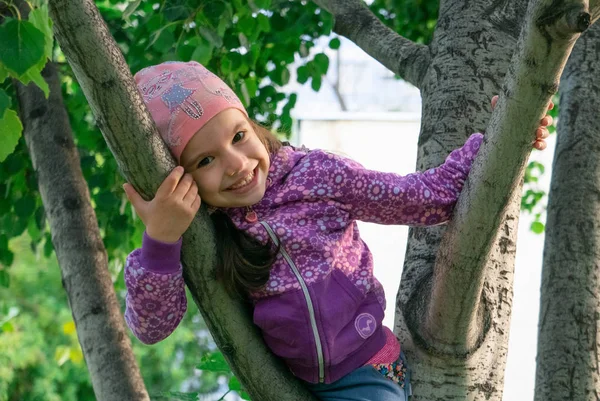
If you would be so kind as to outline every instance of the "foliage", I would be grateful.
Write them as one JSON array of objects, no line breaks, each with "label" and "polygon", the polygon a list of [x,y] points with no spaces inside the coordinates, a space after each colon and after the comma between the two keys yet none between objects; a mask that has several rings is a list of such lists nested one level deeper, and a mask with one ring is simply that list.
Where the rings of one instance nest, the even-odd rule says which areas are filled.
[{"label": "foliage", "polygon": [[[41,5],[31,12],[26,20],[21,18],[18,9],[11,3],[7,3],[13,15],[20,18],[5,17],[0,25],[0,83],[11,77],[25,84],[33,82],[41,88],[47,97],[49,93],[48,86],[42,77],[41,72],[47,61],[51,56],[52,48],[52,39],[51,22],[48,16],[48,5]],[[3,134],[0,138],[0,162],[4,161],[7,156],[14,150],[22,131],[22,125],[15,110],[11,109],[12,103],[5,87],[0,87],[0,130]]]},{"label": "foliage", "polygon": [[375,0],[370,5],[370,9],[389,27],[403,36],[418,43],[428,44],[431,40],[438,17],[439,1],[423,0]]},{"label": "foliage", "polygon": [[[0,401],[95,401],[89,377],[77,339],[66,295],[61,286],[60,272],[55,256],[47,258],[40,252],[33,253],[28,245],[29,239],[26,234],[11,241],[10,246],[15,253],[10,288],[0,288]],[[224,373],[193,371],[202,355],[214,351],[214,346],[196,309],[191,307],[180,326],[170,337],[154,346],[145,346],[131,335],[135,356],[142,369],[142,375],[150,393],[169,391],[190,390],[202,394],[219,392],[218,378]],[[118,291],[119,299],[123,305],[123,291]]]}]

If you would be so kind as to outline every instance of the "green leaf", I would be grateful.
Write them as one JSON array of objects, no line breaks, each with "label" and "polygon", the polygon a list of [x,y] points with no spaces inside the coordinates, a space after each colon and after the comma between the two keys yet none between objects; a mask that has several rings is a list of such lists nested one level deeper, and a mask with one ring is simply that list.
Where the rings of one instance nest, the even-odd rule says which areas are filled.
[{"label": "green leaf", "polygon": [[214,0],[207,3],[203,9],[203,14],[212,25],[214,27],[218,26],[220,21],[223,18],[221,17],[226,11],[226,5],[221,1],[214,1]]},{"label": "green leaf", "polygon": [[10,277],[7,271],[5,270],[0,270],[0,286],[7,288],[10,286]]},{"label": "green leaf", "polygon": [[[8,247],[8,237],[4,234],[0,234],[0,264],[8,267],[12,264],[14,257],[13,253]],[[8,280],[8,272],[5,270],[0,270],[0,273],[5,272],[7,276],[6,276],[5,280]]]},{"label": "green leaf", "polygon": [[44,250],[44,255],[45,257],[49,257],[51,254],[54,248],[53,249],[53,244],[52,242],[50,233],[46,233],[45,237]]},{"label": "green leaf", "polygon": [[341,40],[340,42],[339,38],[334,38],[330,40],[329,45],[330,48],[335,50],[339,49],[341,45]]},{"label": "green leaf", "polygon": [[536,221],[531,224],[531,231],[532,231],[537,234],[539,234],[543,233],[545,229],[545,225],[542,223],[538,221]]},{"label": "green leaf", "polygon": [[1,325],[0,329],[3,332],[9,333],[14,332],[14,327],[11,322],[7,322]]},{"label": "green leaf", "polygon": [[4,90],[0,88],[0,117],[1,119],[4,115],[5,111],[11,106],[11,99],[8,95]]},{"label": "green leaf", "polygon": [[313,76],[311,83],[311,86],[314,91],[318,92],[322,84],[322,80],[320,76]]},{"label": "green leaf", "polygon": [[219,352],[215,352],[213,353],[207,354],[203,356],[200,363],[197,367],[199,369],[214,372],[229,372],[230,369],[224,358],[223,354]]},{"label": "green leaf", "polygon": [[49,87],[47,83],[41,74],[41,70],[43,69],[46,62],[45,58],[41,63],[35,66],[28,70],[26,74],[24,74],[18,78],[25,86],[31,82],[34,82],[44,93],[46,100],[49,96]]},{"label": "green leaf", "polygon": [[22,218],[29,218],[35,209],[35,198],[31,196],[26,196],[19,199],[15,202],[14,208],[17,215]]},{"label": "green leaf", "polygon": [[49,16],[48,5],[44,4],[38,8],[36,8],[30,12],[28,19],[35,27],[43,33],[45,38],[44,51],[44,56],[48,59],[52,59],[53,41],[52,21]]},{"label": "green leaf", "polygon": [[270,22],[268,17],[266,15],[262,14],[258,14],[257,17],[258,26],[261,31],[266,33],[270,32],[271,28]]},{"label": "green leaf", "polygon": [[229,389],[233,391],[239,391],[242,389],[241,384],[238,379],[234,376],[229,380],[228,386],[229,384]]},{"label": "green leaf", "polygon": [[297,82],[301,84],[303,84],[307,82],[310,75],[309,70],[307,66],[299,66],[297,70]]},{"label": "green leaf", "polygon": [[319,74],[322,75],[326,74],[329,66],[329,60],[328,56],[322,53],[315,55],[313,62]]},{"label": "green leaf", "polygon": [[191,56],[191,60],[196,61],[203,65],[208,64],[212,57],[214,47],[210,44],[204,41],[200,41],[199,45],[196,47]]},{"label": "green leaf", "polygon": [[5,111],[4,115],[0,120],[0,162],[4,161],[9,154],[13,152],[18,142],[22,132],[23,127],[19,119],[17,113],[13,110],[9,109]]},{"label": "green leaf", "polygon": [[17,76],[21,76],[40,61],[44,55],[45,35],[30,22],[26,21],[10,19],[0,26],[0,60],[6,68],[16,73]]},{"label": "green leaf", "polygon": [[240,18],[237,24],[237,26],[241,32],[245,34],[249,38],[254,32],[256,28],[257,24],[257,20],[251,15],[247,15],[241,18]]},{"label": "green leaf", "polygon": [[1,83],[8,77],[9,73],[0,61],[0,83]]},{"label": "green leaf", "polygon": [[258,86],[257,81],[255,77],[249,77],[244,80],[250,98],[254,98],[258,89]]}]

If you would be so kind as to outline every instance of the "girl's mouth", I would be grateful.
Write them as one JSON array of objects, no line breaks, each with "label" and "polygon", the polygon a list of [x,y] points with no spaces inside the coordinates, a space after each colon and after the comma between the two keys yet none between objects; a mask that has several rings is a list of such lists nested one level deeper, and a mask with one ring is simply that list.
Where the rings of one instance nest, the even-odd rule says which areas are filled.
[{"label": "girl's mouth", "polygon": [[257,181],[258,165],[254,170],[249,173],[245,178],[226,189],[228,191],[234,192],[240,194],[247,192],[251,189],[256,185]]}]

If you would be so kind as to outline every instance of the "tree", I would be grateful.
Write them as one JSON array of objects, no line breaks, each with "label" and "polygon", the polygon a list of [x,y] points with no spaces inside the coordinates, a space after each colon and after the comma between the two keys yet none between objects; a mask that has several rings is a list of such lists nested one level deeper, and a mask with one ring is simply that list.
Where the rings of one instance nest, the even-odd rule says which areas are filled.
[{"label": "tree", "polygon": [[[319,5],[332,12],[336,19],[335,30],[353,40],[385,65],[420,88],[424,99],[419,168],[438,165],[445,154],[462,143],[473,128],[483,129],[489,113],[481,109],[495,91],[503,95],[486,134],[487,138],[439,251],[441,229],[413,229],[399,297],[398,331],[416,371],[415,389],[416,399],[457,398],[469,393],[469,399],[500,399],[510,311],[514,236],[521,180],[530,146],[530,137],[552,94],[556,91],[558,78],[575,39],[598,15],[598,4],[538,1],[526,9],[524,2],[443,3],[434,40],[429,47],[417,45],[384,28],[361,2],[318,1]],[[146,197],[150,196],[173,165],[146,113],[125,65],[90,3],[77,10],[80,5],[52,1],[51,10],[58,38],[94,111],[99,124],[123,172]],[[281,399],[281,390],[273,385],[296,385],[284,376],[276,361],[271,360],[253,331],[249,336],[243,329],[251,326],[242,308],[226,298],[212,274],[211,234],[206,215],[202,213],[184,237],[183,259],[186,281],[218,344],[250,393],[260,400]],[[133,106],[131,114],[125,115],[114,99]],[[517,41],[514,27],[521,27],[523,15],[526,21],[521,38]],[[72,20],[87,26],[84,31],[73,31]],[[515,44],[517,51],[510,70],[507,65]],[[189,248],[201,239],[203,246],[198,251]],[[251,370],[254,365],[265,369],[257,375]],[[499,78],[506,74],[506,85],[501,89]],[[299,393],[289,392],[289,399],[296,399]],[[262,383],[271,383],[271,388],[261,388]]]},{"label": "tree", "polygon": [[[595,121],[600,109],[600,84],[597,78],[600,71],[600,57],[598,53],[600,42],[600,27],[596,24],[579,39],[572,53],[561,79],[560,117],[548,208],[547,231],[545,242],[538,343],[538,354],[536,378],[536,400],[596,400],[600,396],[599,379],[599,338],[597,329],[600,309],[599,299],[600,287],[598,262],[600,247],[598,236],[600,224],[598,209],[600,205],[598,198],[598,180],[600,169],[595,150],[600,147],[600,131]],[[553,355],[559,356],[560,362],[556,363],[557,359]]]},{"label": "tree", "polygon": [[150,400],[135,361],[109,273],[107,256],[100,235],[96,218],[89,199],[88,189],[80,169],[79,160],[62,101],[59,79],[53,64],[48,64],[42,72],[50,88],[50,95],[47,100],[41,90],[32,84],[27,87],[17,84],[21,118],[25,123],[24,135],[38,176],[39,187],[52,233],[52,239],[61,267],[63,284],[67,292],[78,334],[97,397],[103,400]]},{"label": "tree", "polygon": [[[470,253],[480,259],[465,263],[451,254],[442,255],[433,269],[441,231],[435,229],[413,230],[399,300],[405,314],[398,314],[398,331],[417,374],[414,379],[417,399],[434,399],[436,387],[443,383],[444,398],[463,397],[469,392],[472,399],[500,398],[510,306],[516,211],[513,207],[503,223],[482,221],[456,224],[450,230],[461,231],[468,225],[484,241],[467,244],[479,249]],[[525,2],[483,1],[465,3],[456,1],[442,4],[435,36],[430,46],[416,45],[386,29],[358,2],[321,1],[321,5],[335,14],[335,30],[351,38],[394,71],[421,88],[424,101],[420,169],[438,164],[450,150],[460,145],[471,131],[484,128],[490,112],[482,108],[492,94],[498,93],[525,14]],[[134,35],[120,23],[120,11],[99,5],[103,14],[133,69],[168,58],[204,57],[212,69],[225,77],[244,99],[252,99],[248,105],[252,114],[271,122],[277,121],[274,104],[283,99],[271,84],[258,88],[257,83],[267,76],[276,83],[289,80],[286,64],[294,53],[306,54],[311,42],[294,36],[298,33],[328,33],[333,19],[310,3],[256,0],[249,6],[234,1],[229,7],[220,2],[202,3],[196,8],[184,1],[166,2],[157,14],[150,3],[132,2],[124,14],[136,28]],[[113,233],[131,216],[113,213],[119,202],[113,192],[119,181],[111,177],[110,184],[98,185],[110,175],[97,174],[98,170],[115,171],[116,165],[111,157],[103,157],[99,168],[89,161],[100,156],[97,151],[104,143],[84,134],[86,120],[81,105],[70,104],[71,122],[77,124],[78,145],[92,144],[82,156],[82,167],[89,181],[105,243],[111,254],[130,248],[137,229],[126,228],[119,237]],[[427,312],[445,305],[429,304],[429,285],[443,282],[444,268],[450,265],[475,277],[472,291],[462,298],[451,295],[452,288],[434,287],[440,301],[459,300],[472,307],[457,330],[430,330],[437,326],[453,329],[451,319],[425,319]],[[495,116],[504,115],[504,107],[514,114],[516,101],[527,99],[527,104],[514,120],[520,133],[542,113],[545,91],[524,95],[518,90],[531,89],[526,81],[514,88],[509,84],[504,90],[511,95]],[[496,194],[491,196],[477,190],[475,180],[466,186],[481,199],[492,198],[485,205],[501,207],[517,178],[528,151],[525,138],[516,139],[516,160],[498,168],[491,161],[484,164],[492,171],[513,171]],[[562,44],[551,25],[557,22],[576,31],[585,27],[586,15],[574,12],[578,9],[562,8],[555,4],[557,12],[536,16],[537,27],[547,36],[551,56]],[[130,80],[126,67],[120,66],[121,75],[105,74],[111,65],[101,56],[95,79],[105,84],[98,87],[85,79],[89,96],[90,87],[98,89],[93,92],[106,97],[91,100],[92,105],[111,105],[111,97],[126,99],[118,89],[120,80]],[[4,214],[1,230],[11,229],[9,236],[27,226],[19,216],[38,216],[39,204],[30,211],[30,197],[18,194],[15,204],[7,209],[20,212]],[[134,125],[139,118],[146,126],[143,132],[152,132],[146,116],[134,106],[132,114],[96,108],[96,115],[107,132],[120,128],[106,115],[121,116],[120,122]],[[548,88],[552,91],[561,63],[538,56],[526,58],[530,68],[539,68],[534,84],[544,83],[549,78]],[[318,89],[329,60],[316,57],[298,69],[298,79]],[[163,163],[160,173],[150,170],[147,176],[138,176],[150,183],[145,193],[150,194],[170,166]],[[251,362],[240,365],[231,341],[222,348],[238,370],[245,371],[256,365]],[[496,137],[493,123],[487,134],[499,152],[506,151],[506,134]],[[501,225],[505,229],[498,240],[497,255],[489,256],[486,251]],[[393,13],[385,14],[377,1],[370,6],[379,12],[385,22],[394,25]],[[0,184],[0,203],[10,201],[2,194],[14,192],[15,185]],[[21,159],[10,157],[2,167],[7,172],[22,164]],[[191,285],[206,313],[215,311],[200,298],[206,293]],[[598,17],[597,2],[592,2],[592,20]],[[81,93],[76,86],[72,87],[68,101]],[[242,57],[234,50],[241,46],[250,50]],[[473,319],[480,311],[483,315],[484,326]],[[436,332],[449,333],[448,338],[435,338]],[[477,303],[482,285],[484,305]],[[482,213],[467,213],[462,218],[478,217]],[[286,29],[295,33],[282,41]],[[197,28],[188,36],[191,21]],[[81,67],[77,72],[79,79],[86,73]],[[253,384],[252,377],[244,377],[243,382]],[[268,68],[270,58],[274,60],[275,69]],[[259,12],[262,8],[272,9],[271,14]],[[244,94],[256,93],[256,101]],[[5,269],[0,271],[0,278],[7,277]],[[503,213],[488,211],[495,218]],[[226,337],[236,330],[216,335]],[[84,39],[73,36],[65,35],[65,39]],[[291,97],[284,110],[294,103]],[[134,97],[132,104],[142,104]],[[512,200],[519,200],[517,190]],[[543,71],[547,63],[551,71]],[[479,372],[469,370],[474,366]]]}]

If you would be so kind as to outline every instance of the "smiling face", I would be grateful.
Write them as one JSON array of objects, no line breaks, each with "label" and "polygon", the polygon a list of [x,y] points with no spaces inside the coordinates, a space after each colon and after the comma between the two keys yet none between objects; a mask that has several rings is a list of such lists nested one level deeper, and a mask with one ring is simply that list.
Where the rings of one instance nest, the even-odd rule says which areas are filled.
[{"label": "smiling face", "polygon": [[245,115],[241,111],[234,108],[230,108],[220,112],[201,128],[187,144],[180,158],[180,164],[192,175],[198,186],[198,191],[202,201],[212,206],[224,208],[250,206],[258,202],[263,198],[266,187],[266,180],[270,164],[269,155],[265,147]]}]

